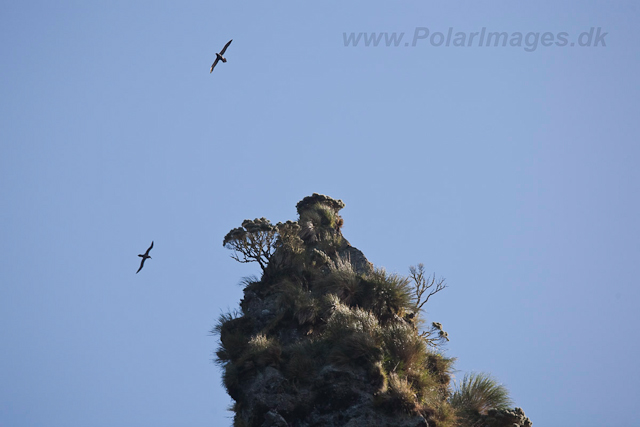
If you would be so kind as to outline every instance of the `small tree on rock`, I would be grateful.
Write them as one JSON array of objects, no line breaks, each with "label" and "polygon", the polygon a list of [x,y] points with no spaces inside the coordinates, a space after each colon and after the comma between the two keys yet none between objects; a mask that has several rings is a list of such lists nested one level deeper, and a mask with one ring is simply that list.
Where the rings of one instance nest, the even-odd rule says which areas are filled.
[{"label": "small tree on rock", "polygon": [[230,256],[235,260],[242,263],[255,262],[259,264],[264,272],[274,251],[277,238],[277,227],[272,225],[270,221],[263,217],[252,220],[246,220],[242,222],[242,226],[231,230],[225,237],[223,241],[223,246],[235,252]]}]

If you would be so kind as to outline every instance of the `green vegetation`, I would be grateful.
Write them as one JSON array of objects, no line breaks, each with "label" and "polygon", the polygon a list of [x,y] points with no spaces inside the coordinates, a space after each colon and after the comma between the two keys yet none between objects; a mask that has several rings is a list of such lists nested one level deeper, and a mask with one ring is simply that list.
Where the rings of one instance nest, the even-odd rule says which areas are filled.
[{"label": "green vegetation", "polygon": [[264,272],[271,257],[274,246],[276,242],[276,235],[277,229],[264,217],[259,219],[243,221],[242,226],[231,230],[225,237],[223,241],[224,246],[234,251],[232,258],[239,262],[245,263],[250,262],[257,262]]},{"label": "green vegetation", "polygon": [[479,374],[468,374],[456,385],[456,389],[450,399],[450,403],[456,410],[461,420],[461,426],[474,426],[481,425],[482,416],[487,415],[491,409],[507,409],[512,403],[506,388],[489,375],[481,373]]},{"label": "green vegetation", "polygon": [[446,288],[444,280],[426,276],[423,264],[410,268],[408,277],[387,273],[383,268],[356,268],[349,255],[360,252],[348,244],[341,233],[342,219],[338,214],[344,203],[315,193],[298,204],[299,221],[273,224],[264,218],[243,222],[242,227],[229,231],[222,244],[235,252],[233,258],[241,262],[257,262],[263,270],[262,278],[250,278],[243,281],[245,296],[241,304],[241,311],[221,315],[213,332],[221,337],[216,361],[223,367],[223,383],[235,401],[235,425],[261,425],[267,407],[247,403],[253,398],[246,395],[247,388],[270,369],[279,392],[299,400],[283,415],[291,426],[312,412],[343,405],[345,410],[355,404],[365,391],[371,396],[372,411],[399,416],[423,416],[431,427],[469,427],[490,426],[487,416],[492,409],[502,410],[511,404],[506,389],[484,374],[466,376],[456,387],[452,388],[453,359],[444,355],[441,348],[450,339],[439,322],[431,322],[429,329],[421,331],[423,308],[431,296]]}]

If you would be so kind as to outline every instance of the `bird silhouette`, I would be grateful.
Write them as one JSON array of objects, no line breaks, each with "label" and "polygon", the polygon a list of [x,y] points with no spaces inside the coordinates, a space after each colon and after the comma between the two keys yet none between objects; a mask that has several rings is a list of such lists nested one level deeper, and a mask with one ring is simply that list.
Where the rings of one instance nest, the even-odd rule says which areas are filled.
[{"label": "bird silhouette", "polygon": [[144,254],[138,254],[138,256],[142,258],[140,266],[136,274],[143,268],[144,263],[146,259],[151,259],[151,257],[149,255],[150,250],[153,248],[153,240],[152,242],[149,248],[148,248]]},{"label": "bird silhouette", "polygon": [[214,68],[220,60],[225,63],[227,62],[227,59],[223,57],[224,54],[229,45],[231,44],[232,40],[230,40],[223,48],[219,53],[216,53],[216,58],[212,65],[211,64],[210,72],[211,74]]}]

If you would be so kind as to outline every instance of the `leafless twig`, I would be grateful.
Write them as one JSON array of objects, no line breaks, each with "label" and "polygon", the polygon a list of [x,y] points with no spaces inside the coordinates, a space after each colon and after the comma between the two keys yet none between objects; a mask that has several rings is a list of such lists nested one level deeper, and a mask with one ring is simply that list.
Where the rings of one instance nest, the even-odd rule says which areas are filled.
[{"label": "leafless twig", "polygon": [[445,283],[445,279],[441,278],[436,280],[435,275],[431,276],[426,276],[424,270],[424,266],[421,262],[417,267],[413,266],[410,267],[410,275],[415,284],[415,294],[417,311],[420,311],[427,302],[429,298],[447,287]]}]

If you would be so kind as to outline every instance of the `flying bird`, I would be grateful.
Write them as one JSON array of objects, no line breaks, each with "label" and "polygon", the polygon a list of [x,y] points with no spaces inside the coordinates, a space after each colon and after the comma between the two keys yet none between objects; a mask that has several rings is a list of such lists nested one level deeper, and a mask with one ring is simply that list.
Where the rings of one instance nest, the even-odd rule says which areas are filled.
[{"label": "flying bird", "polygon": [[151,257],[149,255],[150,250],[153,248],[153,240],[150,246],[146,251],[144,254],[138,254],[138,256],[142,258],[140,266],[136,274],[143,268],[144,263],[146,259],[151,259]]},{"label": "flying bird", "polygon": [[219,53],[216,53],[216,58],[212,65],[211,64],[210,73],[212,72],[214,68],[220,60],[225,63],[227,62],[227,59],[223,57],[224,54],[226,50],[229,46],[231,44],[232,40],[230,40],[223,48]]}]

